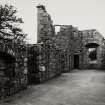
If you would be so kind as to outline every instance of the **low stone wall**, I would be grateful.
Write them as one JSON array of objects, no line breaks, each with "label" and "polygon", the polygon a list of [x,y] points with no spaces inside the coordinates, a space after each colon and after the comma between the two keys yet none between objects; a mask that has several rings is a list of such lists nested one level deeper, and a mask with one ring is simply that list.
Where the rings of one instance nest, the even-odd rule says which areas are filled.
[{"label": "low stone wall", "polygon": [[29,62],[33,63],[33,61],[36,66],[32,66],[32,67],[31,71],[32,69],[31,73],[29,68],[29,70],[31,81],[32,83],[32,78],[34,83],[39,83],[50,79],[61,74],[61,68],[62,70],[61,63],[61,51],[54,46],[54,44],[49,42],[45,42],[41,44],[42,43],[40,43],[33,47],[33,48],[37,50],[34,50],[34,54],[37,53],[37,57],[35,54],[34,57],[35,58],[32,62],[32,60]]},{"label": "low stone wall", "polygon": [[39,71],[39,82],[42,82],[46,80],[50,80],[49,79],[61,74],[61,54],[60,50],[55,47],[52,43],[45,43],[41,46],[43,46],[40,51],[41,53],[39,56],[39,67],[38,65]]}]

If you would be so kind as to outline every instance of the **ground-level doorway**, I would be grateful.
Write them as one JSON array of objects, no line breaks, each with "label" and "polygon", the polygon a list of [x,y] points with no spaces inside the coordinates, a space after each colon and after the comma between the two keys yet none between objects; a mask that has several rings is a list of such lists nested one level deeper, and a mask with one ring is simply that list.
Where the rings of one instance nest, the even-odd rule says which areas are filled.
[{"label": "ground-level doorway", "polygon": [[74,56],[74,69],[79,69],[79,55],[77,54],[75,55]]},{"label": "ground-level doorway", "polygon": [[14,77],[15,75],[15,58],[11,55],[8,54],[4,52],[0,52],[0,77],[4,76],[10,78]]}]

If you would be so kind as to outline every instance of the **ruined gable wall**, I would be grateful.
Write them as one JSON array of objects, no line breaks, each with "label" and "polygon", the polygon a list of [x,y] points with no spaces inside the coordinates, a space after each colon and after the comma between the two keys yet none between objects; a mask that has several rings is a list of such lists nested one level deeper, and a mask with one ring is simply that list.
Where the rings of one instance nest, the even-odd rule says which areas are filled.
[{"label": "ruined gable wall", "polygon": [[47,12],[45,8],[46,7],[42,5],[38,5],[40,6],[37,6],[38,10],[37,15],[37,26],[38,24],[37,28],[38,26],[37,33],[37,42],[39,42],[47,40],[51,38],[54,34],[54,28],[53,23],[50,16]]}]

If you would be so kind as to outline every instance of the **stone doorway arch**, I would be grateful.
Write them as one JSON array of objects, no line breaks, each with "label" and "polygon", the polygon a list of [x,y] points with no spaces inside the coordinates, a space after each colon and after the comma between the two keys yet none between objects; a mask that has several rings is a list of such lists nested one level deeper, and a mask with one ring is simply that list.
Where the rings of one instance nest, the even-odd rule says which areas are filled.
[{"label": "stone doorway arch", "polygon": [[15,75],[15,61],[16,63],[15,57],[11,56],[13,55],[8,54],[5,52],[0,52],[0,75],[3,75],[9,78],[16,76]]}]

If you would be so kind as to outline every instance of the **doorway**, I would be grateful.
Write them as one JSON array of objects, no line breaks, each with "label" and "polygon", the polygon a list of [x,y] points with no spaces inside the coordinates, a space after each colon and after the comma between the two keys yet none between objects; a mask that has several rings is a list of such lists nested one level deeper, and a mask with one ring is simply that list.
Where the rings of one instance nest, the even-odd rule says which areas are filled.
[{"label": "doorway", "polygon": [[74,69],[79,69],[79,55],[74,55]]}]

